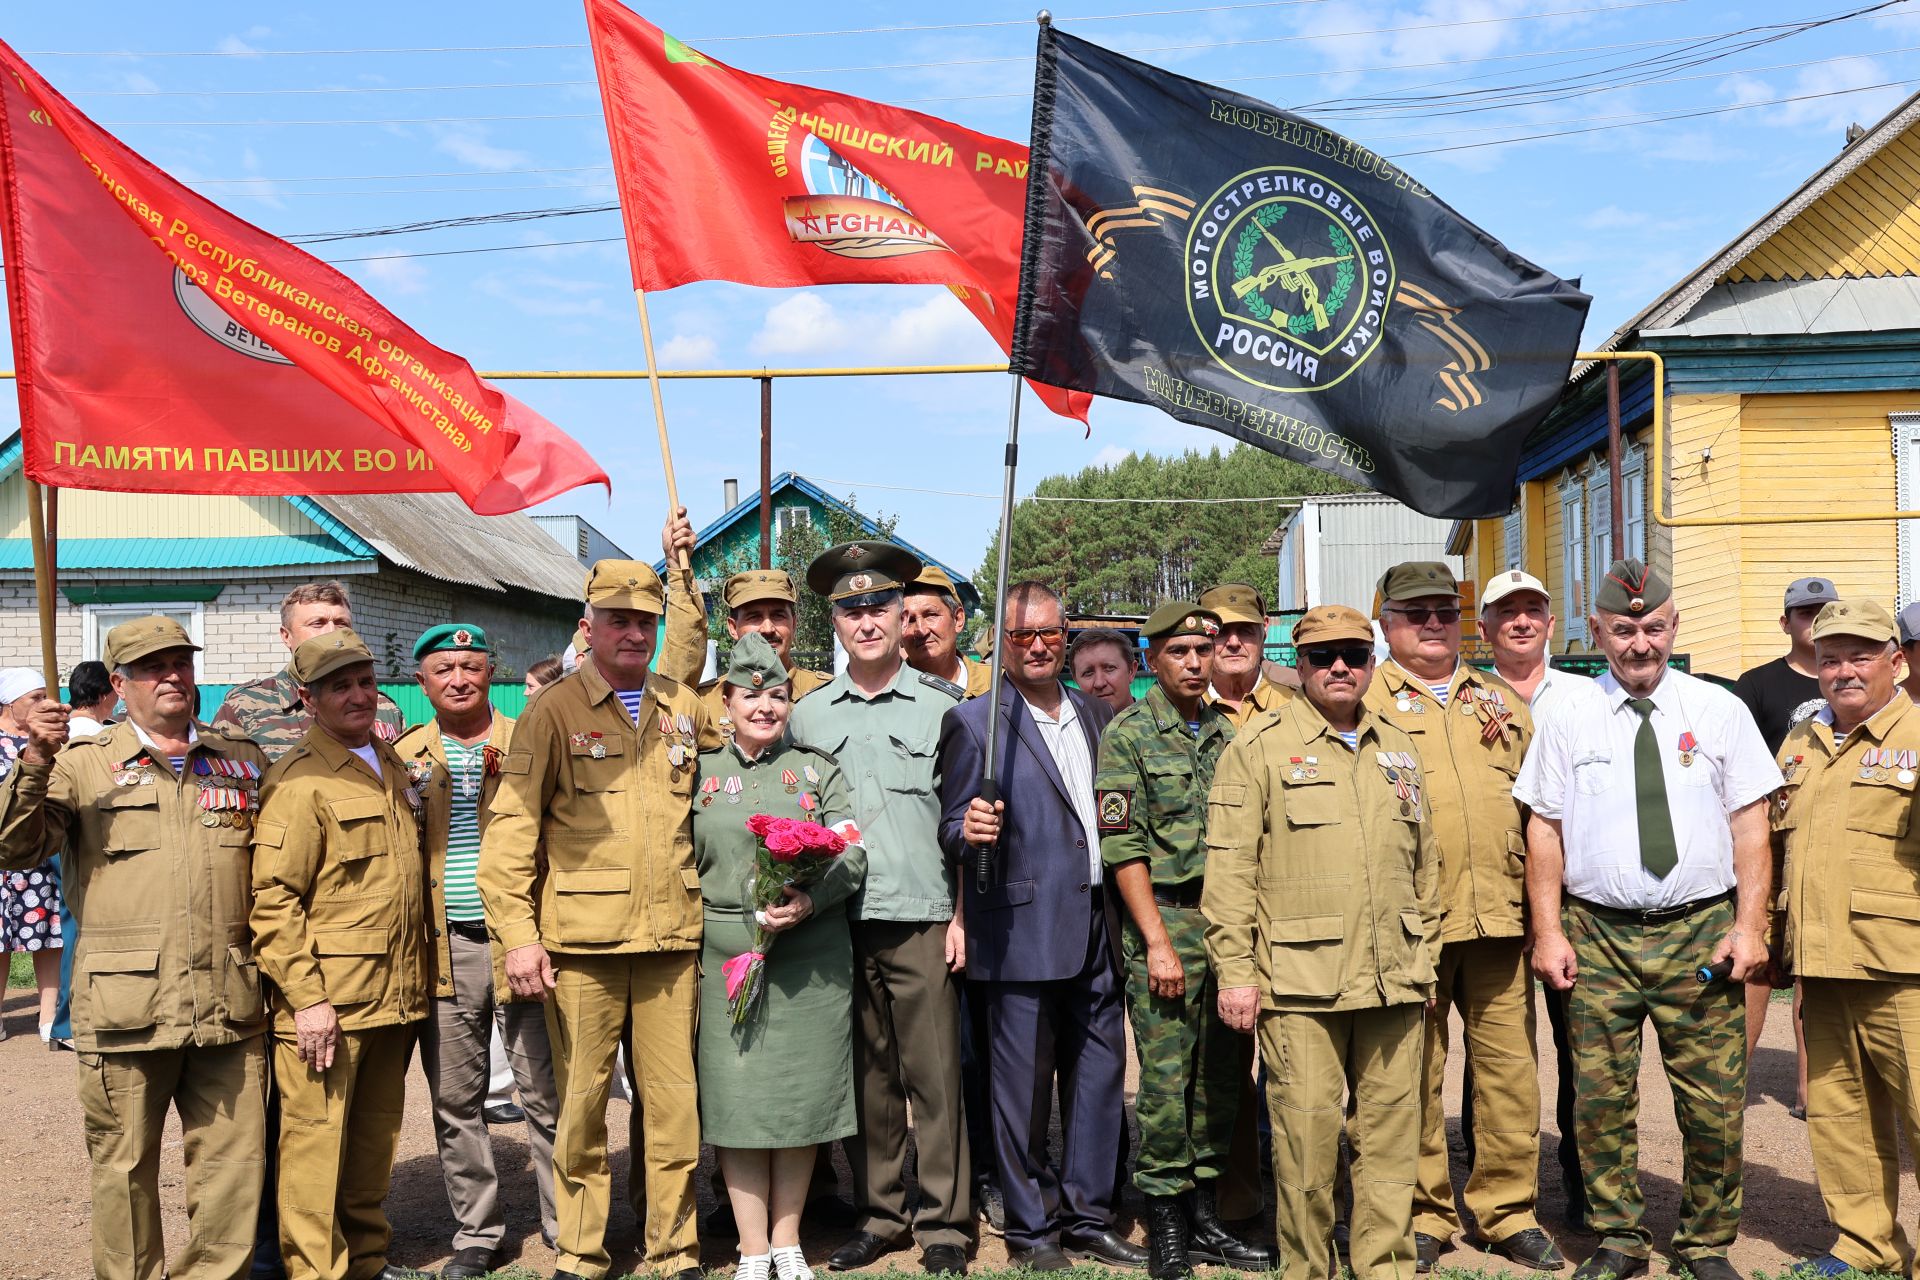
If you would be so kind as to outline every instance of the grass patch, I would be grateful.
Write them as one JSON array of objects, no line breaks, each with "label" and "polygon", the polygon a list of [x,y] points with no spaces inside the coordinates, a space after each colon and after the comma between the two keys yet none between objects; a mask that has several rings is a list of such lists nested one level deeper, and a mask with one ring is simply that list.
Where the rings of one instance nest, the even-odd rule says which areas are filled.
[{"label": "grass patch", "polygon": [[26,952],[15,952],[10,954],[10,961],[7,985],[9,989],[30,988],[36,987],[31,954]]}]

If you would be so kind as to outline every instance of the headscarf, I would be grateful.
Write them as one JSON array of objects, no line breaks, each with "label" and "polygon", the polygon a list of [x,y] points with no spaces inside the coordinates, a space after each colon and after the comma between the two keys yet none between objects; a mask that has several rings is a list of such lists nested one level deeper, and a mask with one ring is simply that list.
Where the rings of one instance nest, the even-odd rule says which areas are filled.
[{"label": "headscarf", "polygon": [[46,681],[40,672],[34,669],[22,667],[0,668],[0,706],[11,704],[27,693],[48,688]]}]

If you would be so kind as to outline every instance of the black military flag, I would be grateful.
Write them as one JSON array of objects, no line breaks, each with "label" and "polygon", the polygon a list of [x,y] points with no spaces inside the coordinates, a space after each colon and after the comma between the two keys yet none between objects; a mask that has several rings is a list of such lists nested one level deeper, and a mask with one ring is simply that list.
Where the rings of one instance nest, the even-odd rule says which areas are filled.
[{"label": "black military flag", "polygon": [[1113,53],[1041,25],[1024,246],[1012,371],[1041,383],[1139,402],[1398,498],[1424,514],[1450,518],[1487,518],[1509,511],[1521,445],[1564,387],[1590,301],[1577,287],[1516,256],[1383,156],[1298,116]]}]

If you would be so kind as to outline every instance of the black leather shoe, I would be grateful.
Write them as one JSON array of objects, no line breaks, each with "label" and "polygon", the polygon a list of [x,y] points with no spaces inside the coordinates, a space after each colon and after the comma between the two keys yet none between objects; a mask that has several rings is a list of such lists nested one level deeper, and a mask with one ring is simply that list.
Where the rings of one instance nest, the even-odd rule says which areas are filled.
[{"label": "black leather shoe", "polygon": [[828,1269],[837,1271],[856,1270],[870,1266],[881,1257],[900,1247],[869,1232],[858,1233],[844,1243],[830,1255],[827,1261]]},{"label": "black leather shoe", "polygon": [[1628,1280],[1647,1271],[1649,1263],[1646,1258],[1633,1257],[1611,1248],[1599,1248],[1573,1272],[1573,1280]]},{"label": "black leather shoe", "polygon": [[1416,1253],[1415,1262],[1415,1274],[1423,1274],[1432,1271],[1448,1242],[1424,1233],[1415,1232],[1414,1239]]},{"label": "black leather shoe", "polygon": [[1703,1256],[1689,1259],[1681,1259],[1675,1270],[1684,1270],[1691,1273],[1695,1280],[1744,1280],[1739,1271],[1724,1256]]},{"label": "black leather shoe", "polygon": [[1497,1241],[1487,1242],[1484,1247],[1489,1252],[1506,1258],[1523,1267],[1541,1271],[1558,1271],[1566,1265],[1566,1259],[1550,1236],[1542,1229],[1531,1227]]},{"label": "black leather shoe", "polygon": [[483,1121],[489,1125],[509,1125],[523,1123],[526,1119],[526,1112],[516,1104],[510,1102],[494,1106],[483,1106]]},{"label": "black leather shoe", "polygon": [[803,1219],[813,1228],[851,1228],[858,1221],[858,1216],[852,1205],[835,1191],[824,1193],[806,1201],[803,1211]]},{"label": "black leather shoe", "polygon": [[1030,1249],[1009,1249],[1009,1264],[1013,1267],[1043,1272],[1064,1271],[1070,1270],[1073,1264],[1060,1248],[1051,1243],[1043,1243]]},{"label": "black leather shoe", "polygon": [[967,1270],[967,1261],[965,1251],[959,1244],[942,1244],[927,1245],[922,1251],[921,1264],[924,1271],[932,1275],[965,1275]]},{"label": "black leather shoe", "polygon": [[443,1280],[477,1280],[490,1274],[494,1269],[495,1250],[477,1246],[459,1249],[442,1268],[440,1274]]},{"label": "black leather shoe", "polygon": [[1063,1239],[1062,1246],[1067,1256],[1073,1260],[1088,1259],[1121,1268],[1144,1269],[1148,1260],[1147,1252],[1123,1239],[1109,1229],[1096,1237],[1078,1241]]},{"label": "black leather shoe", "polygon": [[556,1269],[552,1276],[552,1280],[586,1280],[586,1278],[576,1273],[569,1271]]},{"label": "black leather shoe", "polygon": [[1243,1242],[1228,1232],[1218,1217],[1214,1182],[1200,1181],[1183,1197],[1189,1226],[1188,1253],[1193,1261],[1210,1263],[1243,1271],[1262,1272],[1273,1268],[1274,1262],[1271,1253],[1263,1247]]},{"label": "black leather shoe", "polygon": [[1148,1243],[1148,1257],[1147,1268],[1150,1280],[1175,1280],[1192,1274],[1193,1268],[1189,1248],[1187,1219],[1177,1198],[1168,1196],[1152,1196],[1147,1199],[1146,1212]]}]

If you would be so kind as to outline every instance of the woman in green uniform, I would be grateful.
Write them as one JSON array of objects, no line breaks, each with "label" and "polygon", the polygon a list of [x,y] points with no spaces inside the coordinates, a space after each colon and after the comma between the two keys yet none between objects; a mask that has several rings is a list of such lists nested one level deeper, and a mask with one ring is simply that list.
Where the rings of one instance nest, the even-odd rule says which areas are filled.
[{"label": "woman in green uniform", "polygon": [[[851,1058],[852,950],[844,903],[865,878],[865,851],[857,842],[849,791],[834,757],[796,743],[786,734],[790,706],[787,670],[763,636],[742,635],[722,681],[733,736],[727,744],[700,757],[693,843],[706,907],[697,1067],[703,1137],[715,1146],[739,1232],[741,1260],[737,1280],[812,1280],[799,1245],[799,1224],[817,1146],[856,1132]],[[836,827],[850,842],[825,875],[805,892],[789,887],[785,901],[766,910],[764,925],[755,930],[751,897],[759,846],[746,821],[760,813]],[[738,1026],[729,1013],[723,964],[765,941],[765,989],[758,1007]]]}]

